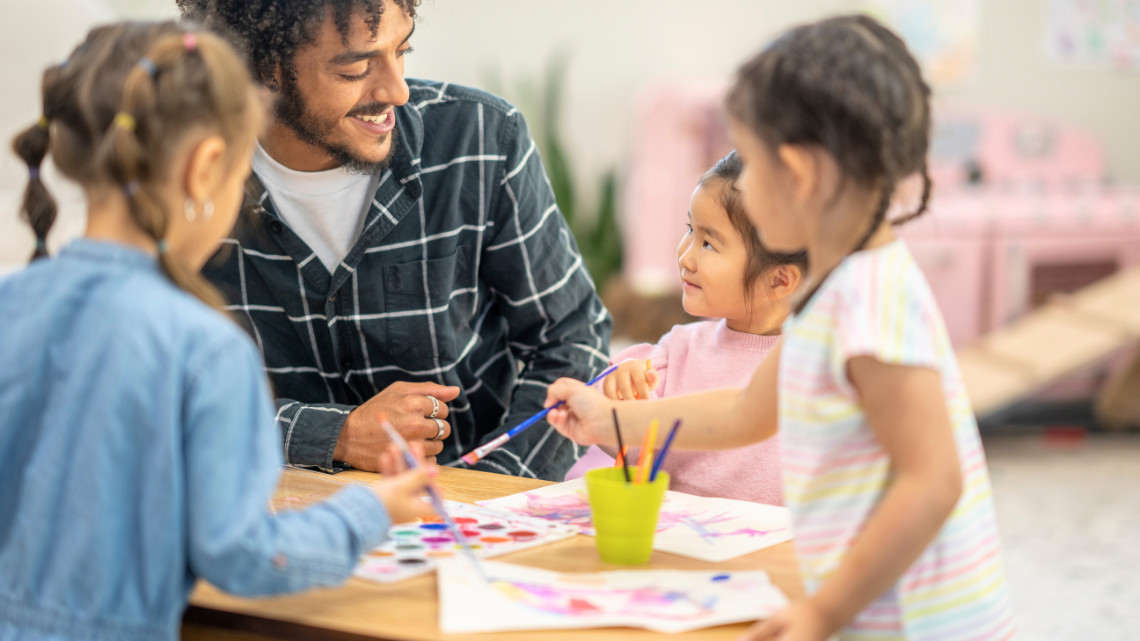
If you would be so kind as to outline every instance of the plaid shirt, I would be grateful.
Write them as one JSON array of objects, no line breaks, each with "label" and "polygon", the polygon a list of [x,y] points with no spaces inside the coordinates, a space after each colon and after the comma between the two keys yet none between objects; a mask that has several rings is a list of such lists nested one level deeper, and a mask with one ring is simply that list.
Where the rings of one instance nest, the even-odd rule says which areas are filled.
[{"label": "plaid shirt", "polygon": [[[438,460],[445,465],[542,409],[546,386],[561,375],[585,380],[606,367],[611,320],[596,294],[574,240],[554,200],[541,160],[520,113],[507,103],[484,92],[443,83],[409,80],[410,101],[396,110],[398,145],[389,168],[383,171],[358,241],[332,274],[276,213],[272,196],[252,175],[238,228],[203,272],[226,294],[231,309],[257,342],[277,394],[277,419],[282,430],[286,463],[336,470],[332,456],[345,417],[353,408],[397,381],[430,381],[462,388],[459,397],[449,404],[452,429]],[[544,422],[525,431],[473,467],[489,471],[558,481],[577,459],[580,450]]]}]

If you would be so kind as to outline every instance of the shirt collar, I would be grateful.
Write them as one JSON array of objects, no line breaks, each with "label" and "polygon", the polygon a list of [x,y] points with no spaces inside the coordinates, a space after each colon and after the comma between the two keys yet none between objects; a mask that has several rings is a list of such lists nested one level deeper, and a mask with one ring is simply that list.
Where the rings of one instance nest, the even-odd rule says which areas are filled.
[{"label": "shirt collar", "polygon": [[59,258],[83,261],[133,269],[157,270],[157,261],[155,257],[139,248],[111,241],[96,240],[88,238],[78,238],[64,247],[58,254]]}]

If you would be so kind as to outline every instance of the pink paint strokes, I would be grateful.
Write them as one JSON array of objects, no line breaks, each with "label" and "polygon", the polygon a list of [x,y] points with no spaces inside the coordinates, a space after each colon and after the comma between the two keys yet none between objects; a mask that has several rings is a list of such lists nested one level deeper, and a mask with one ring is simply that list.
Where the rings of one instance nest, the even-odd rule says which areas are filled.
[{"label": "pink paint strokes", "polygon": [[[709,527],[738,520],[739,516],[727,511],[712,512],[705,510],[670,510],[666,504],[659,515],[657,533],[680,527],[689,529],[710,546],[720,539],[728,537],[761,537],[788,530],[782,527],[763,530],[746,527],[728,531],[717,531]],[[583,532],[592,533],[593,528],[590,508],[585,491],[576,491],[569,494],[555,496],[527,493],[525,508],[513,510],[522,515],[565,523],[579,527]]]},{"label": "pink paint strokes", "polygon": [[497,591],[527,607],[546,613],[570,617],[584,617],[614,615],[681,621],[706,616],[713,611],[717,600],[715,596],[706,595],[698,597],[681,590],[644,586],[629,588],[603,587],[584,587],[518,582],[497,581],[493,585]]}]

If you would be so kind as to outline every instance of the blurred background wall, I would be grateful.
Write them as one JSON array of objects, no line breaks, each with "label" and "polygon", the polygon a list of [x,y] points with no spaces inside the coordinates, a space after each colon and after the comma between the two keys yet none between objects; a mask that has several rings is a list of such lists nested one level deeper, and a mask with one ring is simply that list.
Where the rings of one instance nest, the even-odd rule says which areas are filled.
[{"label": "blurred background wall", "polygon": [[[596,199],[603,173],[614,168],[620,181],[630,170],[631,147],[636,129],[635,101],[650,87],[679,82],[718,88],[727,83],[736,66],[776,33],[793,24],[835,12],[877,7],[875,3],[838,0],[720,0],[700,3],[665,0],[579,0],[571,3],[548,0],[425,0],[414,41],[415,53],[408,59],[408,74],[479,86],[495,85],[512,100],[519,100],[525,82],[538,82],[552,57],[561,51],[568,56],[560,134],[583,201]],[[1140,127],[1135,118],[1140,100],[1140,76],[1135,69],[1058,61],[1050,52],[1049,16],[1057,0],[968,1],[975,59],[961,74],[937,87],[938,100],[958,104],[1013,108],[1057,119],[1089,132],[1104,144],[1108,174],[1119,180],[1140,183]],[[0,0],[0,84],[0,136],[6,141],[38,114],[37,84],[41,68],[65,55],[90,25],[119,16],[159,17],[175,15],[172,0]],[[9,152],[0,153],[0,272],[19,266],[31,248],[31,234],[15,220],[15,207],[26,173]],[[910,10],[937,10],[951,3],[933,0],[882,2],[899,16]],[[81,221],[70,208],[50,242],[53,247],[81,229]],[[82,210],[74,192],[68,203]]]}]

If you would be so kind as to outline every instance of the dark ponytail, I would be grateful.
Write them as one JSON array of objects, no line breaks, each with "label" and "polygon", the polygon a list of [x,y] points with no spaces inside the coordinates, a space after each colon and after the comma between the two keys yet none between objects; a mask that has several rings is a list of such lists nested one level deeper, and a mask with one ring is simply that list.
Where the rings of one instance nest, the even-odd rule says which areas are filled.
[{"label": "dark ponytail", "polygon": [[50,143],[50,125],[44,116],[38,122],[20,133],[13,139],[12,147],[16,154],[26,163],[29,174],[29,180],[24,192],[20,210],[21,214],[31,227],[35,235],[36,247],[30,260],[34,260],[47,256],[46,243],[47,237],[57,217],[57,204],[46,188],[40,174],[42,163],[48,152]]}]

